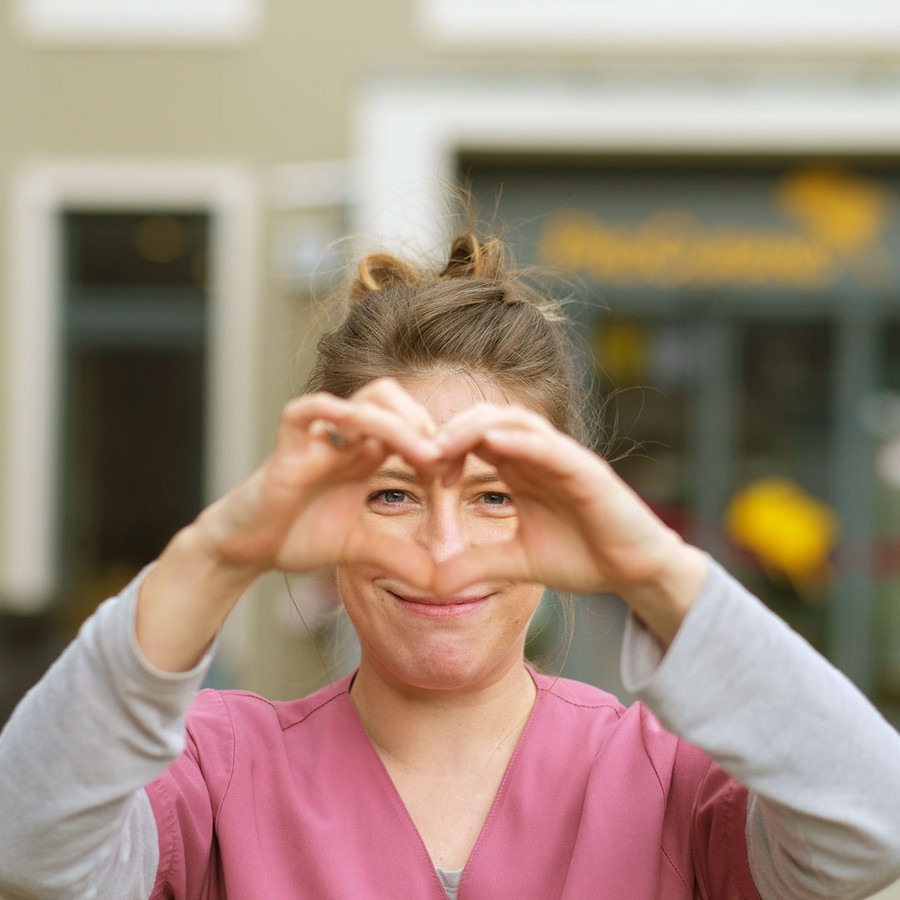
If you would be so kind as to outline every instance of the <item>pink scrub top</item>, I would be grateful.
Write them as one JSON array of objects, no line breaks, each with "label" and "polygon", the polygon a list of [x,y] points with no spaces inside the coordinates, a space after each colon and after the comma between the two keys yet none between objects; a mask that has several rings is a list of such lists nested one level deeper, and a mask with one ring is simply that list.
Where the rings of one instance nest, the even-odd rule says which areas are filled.
[{"label": "pink scrub top", "polygon": [[[154,898],[217,900],[319,900],[386,897],[447,899],[434,865],[404,805],[359,720],[349,695],[352,675],[308,697],[293,702],[272,702],[247,692],[202,691],[188,713],[186,750],[147,790],[157,825],[160,854]],[[458,900],[506,900],[601,897],[616,900],[673,900],[677,898],[759,898],[749,870],[745,837],[747,791],[696,747],[666,731],[640,702],[627,709],[614,697],[588,685],[533,673],[539,696],[460,880]]]}]

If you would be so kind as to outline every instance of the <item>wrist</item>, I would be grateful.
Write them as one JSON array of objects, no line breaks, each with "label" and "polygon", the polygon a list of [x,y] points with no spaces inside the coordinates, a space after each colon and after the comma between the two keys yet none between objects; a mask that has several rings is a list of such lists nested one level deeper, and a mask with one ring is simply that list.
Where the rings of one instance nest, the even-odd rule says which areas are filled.
[{"label": "wrist", "polygon": [[160,563],[171,560],[172,566],[177,568],[186,582],[201,595],[224,597],[242,594],[267,569],[235,559],[217,539],[214,531],[206,524],[207,509],[192,523],[175,534],[160,558]]},{"label": "wrist", "polygon": [[174,536],[142,583],[138,599],[135,622],[135,633],[138,645],[145,658],[159,670],[174,672],[188,671],[197,664],[239,599],[256,578],[257,573],[246,568],[223,565],[205,540],[202,530],[195,523],[183,529]]},{"label": "wrist", "polygon": [[661,561],[647,578],[622,591],[623,598],[633,611],[666,648],[671,643],[699,593],[709,571],[709,559],[705,553],[674,535],[677,544]]},{"label": "wrist", "polygon": [[222,524],[223,517],[221,509],[228,499],[227,495],[203,510],[195,520],[176,535],[170,545],[173,549],[187,556],[193,556],[197,565],[225,589],[232,585],[245,589],[270,567],[254,559],[239,546],[226,526]]}]

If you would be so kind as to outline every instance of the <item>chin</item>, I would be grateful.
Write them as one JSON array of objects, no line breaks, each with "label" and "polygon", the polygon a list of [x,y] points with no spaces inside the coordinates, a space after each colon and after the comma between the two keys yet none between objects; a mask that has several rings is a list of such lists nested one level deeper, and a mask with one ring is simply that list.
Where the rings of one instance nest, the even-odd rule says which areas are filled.
[{"label": "chin", "polygon": [[461,691],[484,685],[494,679],[512,663],[521,662],[524,655],[507,654],[500,657],[490,657],[473,652],[470,645],[462,647],[439,646],[426,649],[421,647],[411,648],[411,653],[395,670],[395,675],[410,686],[425,690],[448,691]]}]

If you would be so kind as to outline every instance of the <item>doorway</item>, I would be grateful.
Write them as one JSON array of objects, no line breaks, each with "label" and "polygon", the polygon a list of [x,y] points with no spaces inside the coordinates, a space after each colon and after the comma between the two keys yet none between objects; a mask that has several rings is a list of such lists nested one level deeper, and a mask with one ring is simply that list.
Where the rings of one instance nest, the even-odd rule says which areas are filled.
[{"label": "doorway", "polygon": [[196,515],[203,503],[207,389],[209,216],[203,211],[137,209],[129,211],[66,210],[60,217],[63,253],[62,294],[62,445],[59,459],[61,495],[58,529],[60,622],[69,633],[106,597],[114,593],[162,550],[169,538]]}]

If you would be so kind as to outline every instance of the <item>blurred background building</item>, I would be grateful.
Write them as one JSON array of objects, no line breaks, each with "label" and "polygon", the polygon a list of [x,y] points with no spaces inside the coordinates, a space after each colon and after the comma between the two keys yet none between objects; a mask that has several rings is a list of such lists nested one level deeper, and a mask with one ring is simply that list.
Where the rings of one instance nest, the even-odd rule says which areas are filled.
[{"label": "blurred background building", "polygon": [[[301,386],[335,274],[362,246],[428,255],[445,247],[449,187],[462,180],[525,262],[563,272],[582,346],[598,363],[592,388],[618,468],[667,521],[711,551],[827,655],[900,725],[900,7],[888,0],[763,2],[555,0],[333,0],[4,0],[0,6],[0,268],[0,722],[93,608],[159,553],[170,535],[265,457],[282,403]],[[262,579],[228,625],[215,678],[277,697],[298,695],[354,663],[352,642],[338,616],[331,578]],[[581,602],[565,673],[617,689],[616,646],[624,614],[615,602]],[[549,599],[532,646],[551,650],[561,626]]]}]

